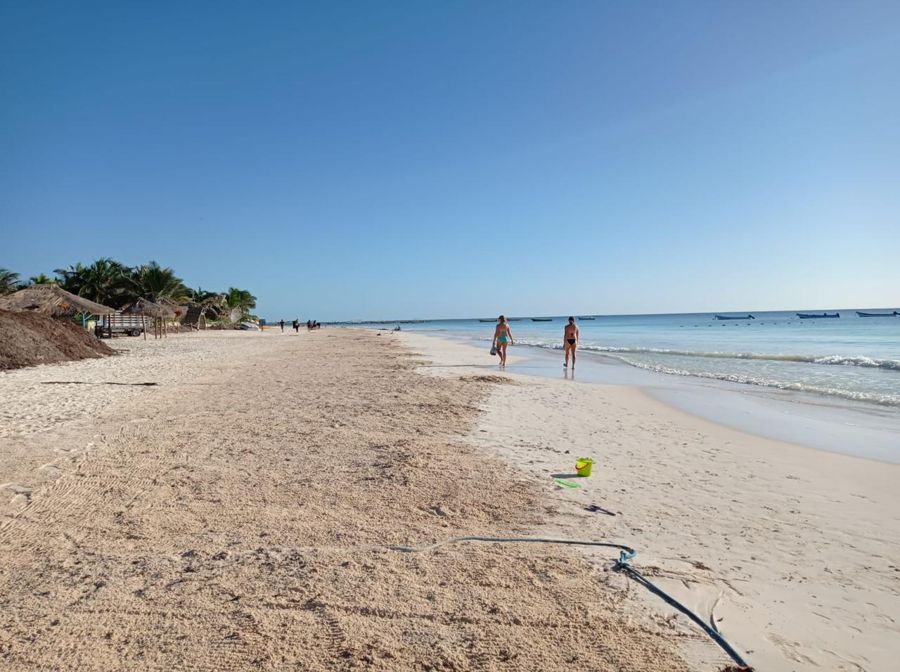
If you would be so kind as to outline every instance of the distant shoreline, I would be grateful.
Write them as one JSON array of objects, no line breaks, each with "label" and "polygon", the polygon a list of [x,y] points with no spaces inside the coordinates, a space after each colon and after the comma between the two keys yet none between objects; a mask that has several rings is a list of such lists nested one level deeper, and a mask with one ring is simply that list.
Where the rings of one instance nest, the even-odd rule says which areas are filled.
[{"label": "distant shoreline", "polygon": [[[839,313],[854,317],[856,312],[885,312],[900,311],[900,306],[890,307],[867,307],[835,308],[766,309],[756,310],[738,309],[702,311],[640,313],[596,313],[584,312],[565,314],[556,314],[510,315],[510,319],[525,320],[549,317],[555,320],[565,320],[569,315],[584,316],[596,319],[610,318],[708,316],[733,314],[737,315],[758,314],[767,315],[779,313]],[[352,326],[402,324],[417,324],[437,322],[460,322],[493,319],[497,317],[480,316],[476,317],[377,319],[368,320],[362,319],[322,321],[323,325]],[[267,322],[268,324],[277,323],[277,320]]]}]

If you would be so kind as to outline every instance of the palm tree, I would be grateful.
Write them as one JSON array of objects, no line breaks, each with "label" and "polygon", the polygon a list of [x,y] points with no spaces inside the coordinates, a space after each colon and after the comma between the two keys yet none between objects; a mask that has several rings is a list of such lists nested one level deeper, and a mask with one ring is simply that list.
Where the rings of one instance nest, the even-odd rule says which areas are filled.
[{"label": "palm tree", "polygon": [[171,268],[162,268],[155,260],[131,270],[130,281],[130,292],[134,298],[144,298],[154,302],[164,298],[177,302],[181,302],[189,299],[189,290]]},{"label": "palm tree", "polygon": [[253,296],[249,291],[236,288],[230,287],[225,295],[225,301],[227,306],[231,308],[237,308],[241,310],[243,316],[249,315],[249,310],[255,308],[257,297]]},{"label": "palm tree", "polygon": [[88,266],[78,263],[65,269],[55,269],[60,286],[67,291],[99,303],[116,307],[121,306],[126,298],[128,268],[119,262],[110,258],[100,258]]},{"label": "palm tree", "polygon": [[87,273],[87,269],[79,262],[74,265],[64,269],[55,269],[54,272],[58,278],[58,283],[63,289],[77,295],[79,294],[82,287],[84,286]]},{"label": "palm tree", "polygon": [[208,305],[221,302],[224,298],[223,294],[206,290],[199,288],[198,289],[186,288],[186,297],[189,302],[194,305]]},{"label": "palm tree", "polygon": [[78,287],[73,293],[96,302],[113,307],[119,307],[127,302],[128,276],[129,268],[117,261],[110,258],[100,258],[87,267],[74,267],[77,271],[73,281]]},{"label": "palm tree", "polygon": [[18,283],[19,274],[11,271],[5,268],[0,267],[0,295],[9,294],[18,290],[19,288],[19,281]]},{"label": "palm tree", "polygon": [[40,284],[56,284],[55,280],[43,273],[41,273],[36,276],[31,276],[29,279],[29,283],[33,285]]}]

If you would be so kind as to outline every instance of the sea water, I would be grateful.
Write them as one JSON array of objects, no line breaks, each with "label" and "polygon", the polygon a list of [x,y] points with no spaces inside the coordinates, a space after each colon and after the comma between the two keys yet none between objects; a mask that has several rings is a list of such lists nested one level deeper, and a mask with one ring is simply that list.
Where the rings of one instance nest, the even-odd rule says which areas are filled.
[{"label": "sea water", "polygon": [[[581,334],[580,352],[611,358],[624,364],[669,375],[714,379],[761,387],[795,391],[878,405],[883,408],[900,408],[900,317],[858,317],[855,308],[798,312],[839,313],[840,318],[800,319],[794,311],[753,312],[754,319],[719,321],[712,313],[688,314],[600,316],[577,320]],[[566,316],[556,316],[550,321],[535,322],[528,316],[509,323],[517,344],[549,350],[562,350]],[[403,323],[402,329],[431,332],[489,344],[495,325],[474,319]],[[865,312],[892,312],[896,308],[884,309],[865,309]]]}]

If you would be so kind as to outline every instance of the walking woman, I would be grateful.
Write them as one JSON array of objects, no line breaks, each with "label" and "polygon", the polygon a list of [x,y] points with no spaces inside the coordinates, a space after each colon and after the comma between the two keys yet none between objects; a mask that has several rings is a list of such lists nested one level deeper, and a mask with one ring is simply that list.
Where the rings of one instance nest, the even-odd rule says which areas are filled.
[{"label": "walking woman", "polygon": [[501,315],[498,319],[498,323],[495,329],[493,344],[497,351],[500,357],[500,366],[505,368],[507,356],[507,349],[508,345],[512,344],[513,340],[510,328],[505,316]]},{"label": "walking woman", "polygon": [[574,316],[570,316],[567,324],[564,329],[564,341],[563,345],[565,357],[564,368],[568,368],[569,357],[571,353],[573,371],[574,371],[576,358],[576,352],[580,339],[579,327],[576,324]]}]

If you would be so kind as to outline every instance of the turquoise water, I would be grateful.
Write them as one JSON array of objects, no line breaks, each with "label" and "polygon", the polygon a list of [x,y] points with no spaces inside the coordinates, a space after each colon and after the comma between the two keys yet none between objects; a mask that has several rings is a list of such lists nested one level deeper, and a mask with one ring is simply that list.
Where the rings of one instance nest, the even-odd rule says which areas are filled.
[{"label": "turquoise water", "polygon": [[[839,312],[839,319],[799,319],[794,312],[753,312],[754,320],[716,321],[711,313],[622,316],[597,316],[592,320],[578,320],[581,331],[581,352],[611,357],[627,365],[671,375],[689,376],[824,395],[892,407],[900,407],[900,317],[859,318],[854,309],[828,309],[828,313]],[[528,317],[510,323],[517,344],[546,349],[562,349],[562,333],[566,317],[555,317],[549,322],[534,322]],[[493,324],[471,319],[430,321],[402,324],[404,330],[429,331],[488,344],[493,334]],[[868,312],[889,312],[893,309],[864,309]]]}]

